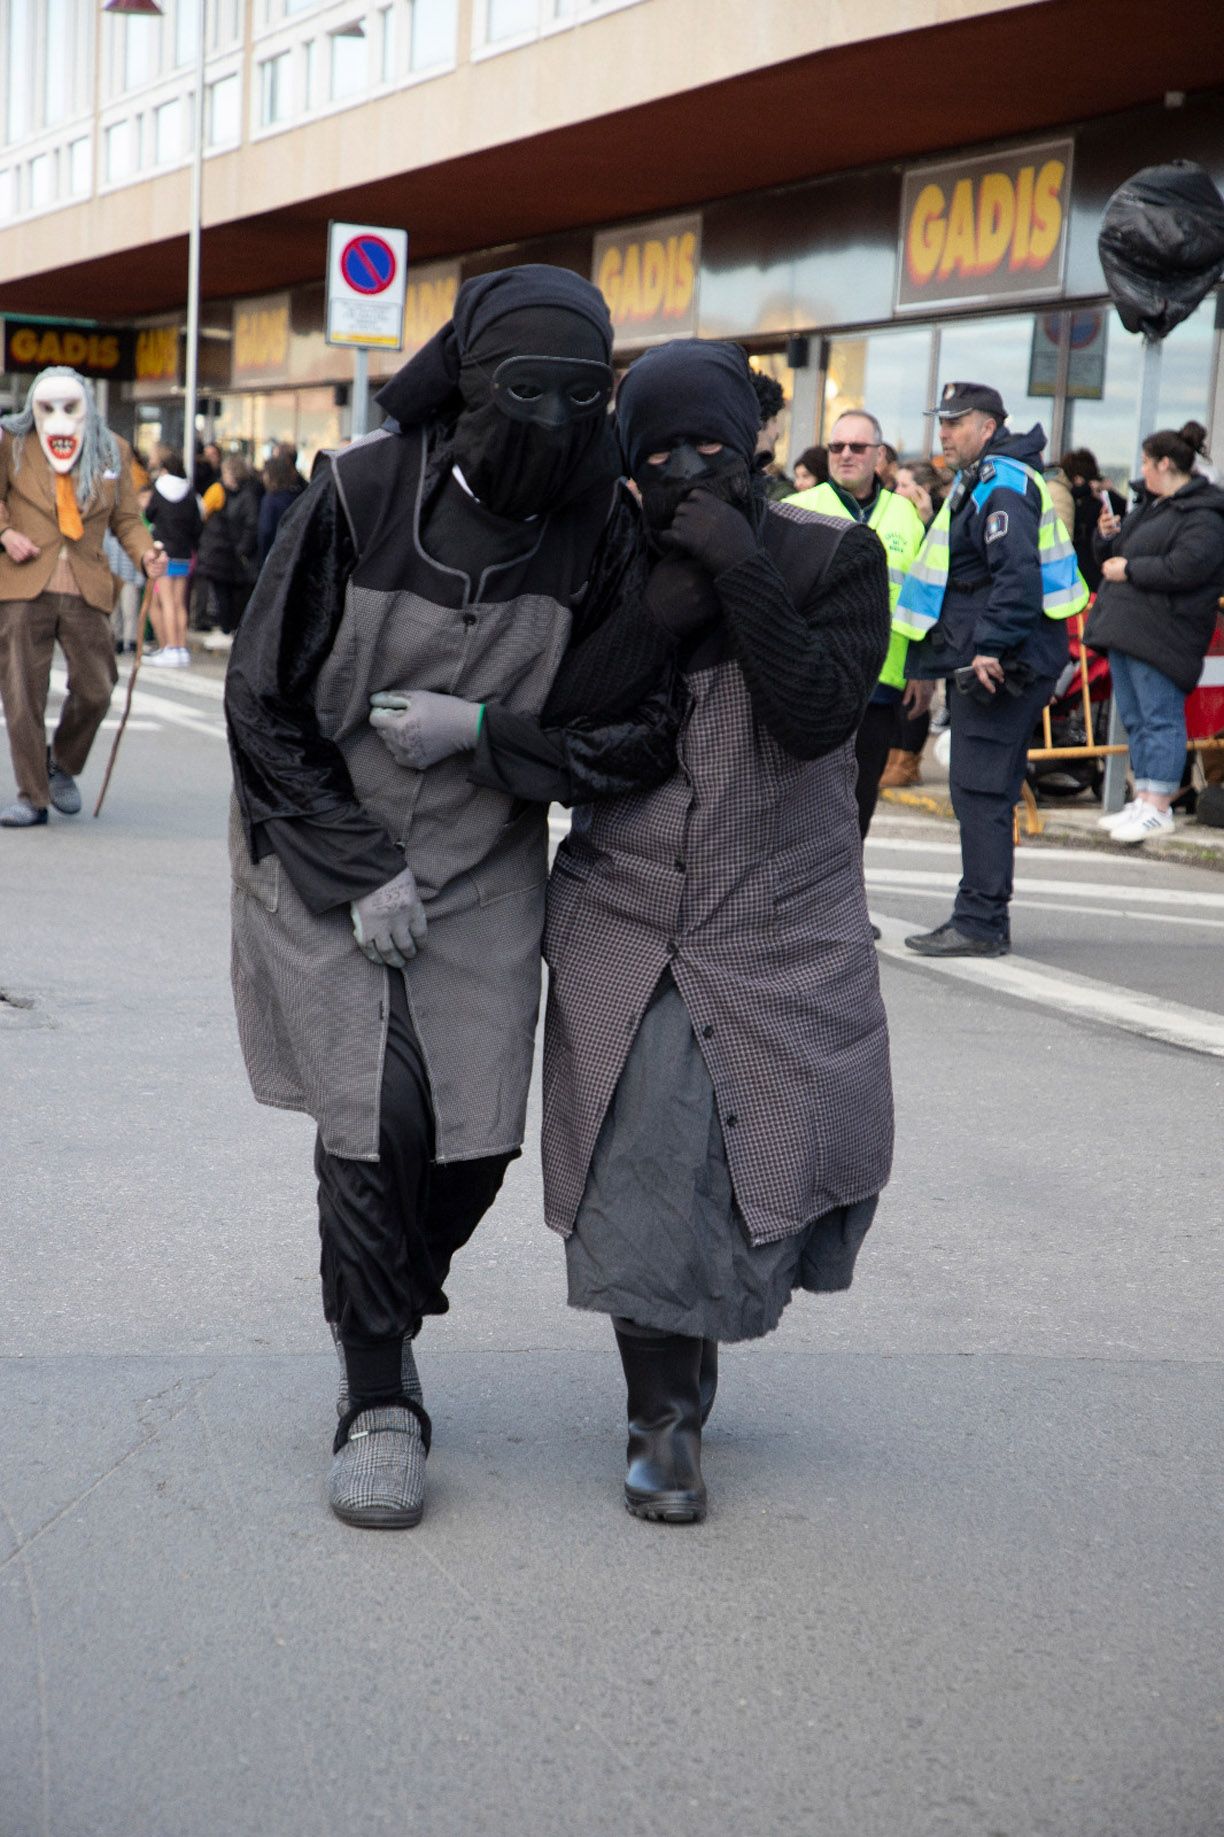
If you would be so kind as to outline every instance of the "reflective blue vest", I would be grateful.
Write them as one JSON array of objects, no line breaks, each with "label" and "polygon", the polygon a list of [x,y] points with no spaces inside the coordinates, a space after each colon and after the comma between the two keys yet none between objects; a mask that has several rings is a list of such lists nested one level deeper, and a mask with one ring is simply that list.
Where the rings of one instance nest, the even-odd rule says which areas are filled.
[{"label": "reflective blue vest", "polygon": [[[1024,496],[1030,480],[1037,487],[1041,506],[1038,537],[1044,615],[1054,620],[1064,620],[1083,610],[1091,596],[1077,563],[1070,536],[1056,513],[1043,475],[1017,459],[992,455],[983,465],[983,475],[970,496],[980,515],[995,489],[1002,486]],[[914,639],[923,639],[939,620],[950,571],[951,493],[927,533],[923,545],[903,582],[894,615],[894,625]]]}]

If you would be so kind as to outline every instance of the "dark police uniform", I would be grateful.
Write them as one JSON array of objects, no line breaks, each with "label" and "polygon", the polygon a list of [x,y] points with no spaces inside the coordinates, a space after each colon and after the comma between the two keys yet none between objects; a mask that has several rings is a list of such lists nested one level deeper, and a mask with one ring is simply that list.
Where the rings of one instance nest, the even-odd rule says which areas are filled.
[{"label": "dark police uniform", "polygon": [[982,505],[975,501],[974,488],[994,477],[993,457],[1009,457],[1039,471],[1045,442],[1044,430],[1039,425],[1022,435],[999,430],[975,466],[960,474],[952,498],[948,581],[937,623],[923,640],[909,645],[906,678],[926,680],[948,677],[981,654],[1001,659],[1009,679],[990,696],[975,683],[971,691],[950,690],[951,737],[950,791],[961,834],[962,876],[953,911],[952,924],[971,938],[1006,944],[1009,937],[1008,909],[1013,885],[1013,811],[1020,794],[1032,731],[1068,658],[1065,622],[1045,616],[1039,551],[1040,491],[1031,478],[1023,493],[1000,483]]}]

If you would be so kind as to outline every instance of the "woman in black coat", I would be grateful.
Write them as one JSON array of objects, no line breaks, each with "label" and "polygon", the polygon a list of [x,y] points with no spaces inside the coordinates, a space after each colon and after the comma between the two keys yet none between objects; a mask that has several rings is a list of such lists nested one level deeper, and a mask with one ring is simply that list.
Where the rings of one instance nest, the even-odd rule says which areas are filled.
[{"label": "woman in black coat", "polygon": [[1102,509],[1095,543],[1103,577],[1085,635],[1089,646],[1109,653],[1114,693],[1129,741],[1136,796],[1121,814],[1100,819],[1116,841],[1133,844],[1173,830],[1171,803],[1180,788],[1186,751],[1185,698],[1195,687],[1214,632],[1224,583],[1224,492],[1194,471],[1194,447],[1181,433],[1163,429],[1144,440],[1140,503],[1124,520]]},{"label": "woman in black coat", "polygon": [[208,585],[220,629],[229,635],[235,631],[259,572],[259,517],[262,489],[248,463],[238,455],[230,455],[222,462],[222,482],[225,492],[225,503],[208,517],[199,541],[195,571]]}]

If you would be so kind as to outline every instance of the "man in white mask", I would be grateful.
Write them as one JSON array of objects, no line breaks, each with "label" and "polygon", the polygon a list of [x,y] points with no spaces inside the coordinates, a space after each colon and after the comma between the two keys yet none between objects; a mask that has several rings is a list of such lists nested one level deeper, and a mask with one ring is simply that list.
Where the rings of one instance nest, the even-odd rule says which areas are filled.
[{"label": "man in white mask", "polygon": [[[165,572],[165,558],[152,543],[141,517],[132,475],[130,447],[101,422],[90,384],[71,368],[52,367],[35,378],[21,412],[0,419],[0,689],[17,787],[17,799],[0,809],[0,827],[30,828],[47,823],[49,803],[66,816],[80,812],[81,798],[76,782],[107,709],[117,674],[110,622],[116,586],[103,550],[104,533],[111,528],[132,561],[153,579]],[[68,665],[68,690],[50,748],[45,741],[45,718],[53,653],[58,640]]]}]

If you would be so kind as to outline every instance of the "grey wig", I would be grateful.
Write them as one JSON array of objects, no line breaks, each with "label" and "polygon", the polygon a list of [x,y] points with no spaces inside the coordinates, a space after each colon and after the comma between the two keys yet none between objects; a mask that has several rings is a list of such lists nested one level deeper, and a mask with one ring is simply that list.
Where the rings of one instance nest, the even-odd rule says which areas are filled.
[{"label": "grey wig", "polygon": [[0,418],[0,427],[14,439],[13,470],[20,468],[25,437],[34,430],[33,393],[40,383],[48,378],[71,377],[80,385],[86,406],[85,426],[79,458],[75,467],[75,493],[79,507],[84,508],[105,473],[117,474],[120,466],[120,453],[115,437],[99,416],[92,384],[69,366],[51,366],[42,370],[32,381],[22,409],[14,414]]}]

